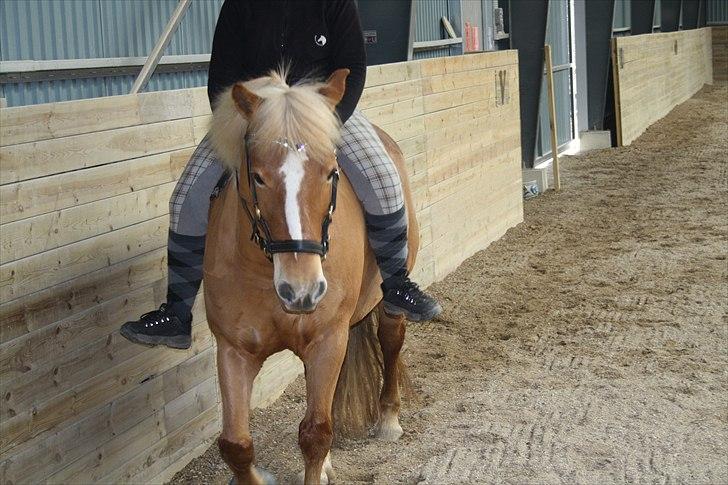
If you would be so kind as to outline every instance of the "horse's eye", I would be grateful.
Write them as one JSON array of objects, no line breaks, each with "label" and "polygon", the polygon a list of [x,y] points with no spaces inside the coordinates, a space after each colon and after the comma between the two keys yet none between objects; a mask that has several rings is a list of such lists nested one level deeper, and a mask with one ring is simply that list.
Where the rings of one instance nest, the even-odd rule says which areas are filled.
[{"label": "horse's eye", "polygon": [[253,175],[253,179],[257,186],[265,186],[265,183],[258,173],[254,173]]}]

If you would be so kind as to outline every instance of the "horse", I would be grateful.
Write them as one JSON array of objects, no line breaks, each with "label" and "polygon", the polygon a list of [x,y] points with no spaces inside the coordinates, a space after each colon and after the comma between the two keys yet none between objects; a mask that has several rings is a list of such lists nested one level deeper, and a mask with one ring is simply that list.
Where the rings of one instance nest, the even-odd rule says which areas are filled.
[{"label": "horse", "polygon": [[[210,130],[212,147],[234,177],[212,201],[204,262],[204,294],[208,323],[217,343],[217,365],[222,401],[222,431],[217,443],[222,457],[234,474],[231,483],[248,484],[274,483],[272,476],[254,465],[254,449],[249,428],[249,408],[253,381],[267,357],[288,348],[304,363],[306,386],[306,413],[299,425],[298,442],[306,467],[301,478],[305,484],[326,483],[334,479],[330,453],[335,428],[355,434],[373,428],[377,437],[395,442],[403,433],[399,423],[400,387],[407,384],[400,352],[405,336],[405,317],[389,315],[382,309],[379,271],[366,234],[362,207],[345,176],[339,174],[335,151],[341,126],[334,109],[344,94],[347,69],[338,69],[324,82],[304,81],[288,85],[282,71],[231,86],[217,98]],[[409,251],[408,268],[414,264],[420,238],[401,150],[387,134],[377,127],[377,132],[397,167],[403,183],[408,213]]]}]

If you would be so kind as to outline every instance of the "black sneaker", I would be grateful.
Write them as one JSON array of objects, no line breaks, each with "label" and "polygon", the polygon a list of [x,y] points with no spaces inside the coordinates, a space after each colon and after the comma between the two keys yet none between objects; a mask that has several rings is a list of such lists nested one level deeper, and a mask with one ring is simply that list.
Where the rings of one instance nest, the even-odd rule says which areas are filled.
[{"label": "black sneaker", "polygon": [[162,304],[159,309],[142,315],[139,320],[126,322],[120,329],[120,333],[131,342],[148,346],[165,345],[171,348],[180,349],[188,349],[191,345],[191,322],[182,322],[167,304]]},{"label": "black sneaker", "polygon": [[442,312],[442,308],[436,300],[421,290],[416,283],[412,282],[409,278],[405,277],[392,282],[388,281],[387,287],[383,287],[384,296],[383,300],[384,304],[384,310],[391,315],[404,315],[408,320],[415,321],[424,321],[431,320]]}]

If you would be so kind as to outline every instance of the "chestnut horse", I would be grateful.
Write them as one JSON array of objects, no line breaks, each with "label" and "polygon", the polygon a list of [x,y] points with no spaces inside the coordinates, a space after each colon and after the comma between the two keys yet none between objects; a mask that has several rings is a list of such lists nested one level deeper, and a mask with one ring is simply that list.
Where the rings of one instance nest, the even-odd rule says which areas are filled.
[{"label": "chestnut horse", "polygon": [[[299,429],[299,443],[305,463],[305,484],[333,481],[330,453],[334,426],[332,407],[333,400],[336,429],[360,430],[376,424],[376,433],[381,439],[396,440],[403,433],[398,420],[403,367],[399,355],[405,335],[405,318],[387,315],[382,309],[379,272],[366,235],[362,208],[345,176],[339,180],[335,150],[341,126],[333,110],[343,95],[348,70],[340,69],[324,83],[303,82],[289,87],[280,73],[235,85],[223,93],[216,103],[210,134],[215,151],[236,176],[212,203],[204,264],[205,299],[208,322],[217,342],[217,362],[223,409],[223,428],[218,443],[222,457],[234,473],[234,480],[241,484],[267,483],[272,477],[254,465],[254,452],[249,426],[249,407],[253,381],[267,357],[288,348],[303,361],[305,368],[307,408]],[[387,134],[377,131],[402,176],[407,206],[412,207],[401,150]],[[409,210],[409,268],[413,264],[418,246],[418,229],[413,210]],[[330,224],[335,207],[336,223]],[[383,386],[377,402],[380,380]]]}]

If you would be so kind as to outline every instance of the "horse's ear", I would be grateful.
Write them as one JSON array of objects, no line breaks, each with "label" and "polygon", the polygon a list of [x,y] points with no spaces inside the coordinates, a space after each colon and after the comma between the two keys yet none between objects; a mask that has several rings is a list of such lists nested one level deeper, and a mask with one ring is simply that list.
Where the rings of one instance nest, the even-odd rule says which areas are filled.
[{"label": "horse's ear", "polygon": [[328,79],[325,85],[319,89],[319,93],[325,97],[333,108],[335,108],[342,98],[344,94],[346,86],[346,79],[350,72],[350,69],[342,68],[333,72]]},{"label": "horse's ear", "polygon": [[238,109],[245,117],[249,119],[255,111],[260,103],[261,98],[245,87],[242,82],[238,82],[232,89],[232,96]]}]

